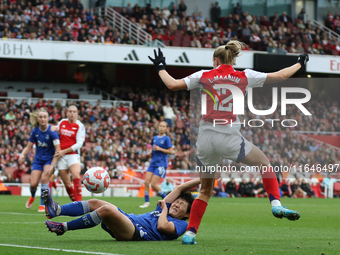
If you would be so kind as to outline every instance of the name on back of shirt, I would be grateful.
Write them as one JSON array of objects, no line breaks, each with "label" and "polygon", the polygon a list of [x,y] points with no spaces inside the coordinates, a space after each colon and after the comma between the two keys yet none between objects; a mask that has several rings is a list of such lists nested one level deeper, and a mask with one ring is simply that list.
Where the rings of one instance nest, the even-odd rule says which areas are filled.
[{"label": "name on back of shirt", "polygon": [[225,75],[223,78],[223,75],[217,76],[219,75],[215,76],[214,75],[214,79],[208,79],[210,83],[213,83],[214,81],[223,79],[224,80],[230,80],[236,83],[239,83],[241,79],[237,77],[233,76],[232,77],[229,73],[229,75]]}]

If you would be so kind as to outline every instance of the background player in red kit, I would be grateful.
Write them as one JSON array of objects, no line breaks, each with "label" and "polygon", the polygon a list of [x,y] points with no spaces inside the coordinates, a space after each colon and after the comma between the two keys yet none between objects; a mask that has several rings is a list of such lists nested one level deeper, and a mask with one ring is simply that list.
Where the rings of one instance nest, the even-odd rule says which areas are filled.
[{"label": "background player in red kit", "polygon": [[[57,164],[60,176],[63,181],[68,194],[72,201],[81,201],[82,199],[81,187],[80,172],[81,172],[80,157],[78,151],[82,146],[85,140],[85,128],[83,124],[77,119],[78,115],[78,110],[76,106],[73,105],[68,108],[67,113],[67,119],[63,119],[58,123],[57,127],[59,131],[59,134],[61,149],[56,155],[59,159]],[[73,181],[73,186],[70,178],[69,171],[71,172]]]},{"label": "background player in red kit", "polygon": [[[281,207],[279,188],[275,173],[270,166],[270,162],[261,150],[245,139],[239,131],[240,125],[236,129],[235,125],[213,125],[213,119],[224,119],[235,122],[238,118],[233,113],[233,96],[229,90],[220,93],[220,100],[224,103],[221,108],[214,108],[214,101],[207,95],[207,101],[206,112],[199,124],[199,132],[197,142],[197,164],[201,166],[214,166],[219,165],[222,157],[249,165],[258,167],[267,166],[270,170],[266,172],[261,172],[265,189],[268,194],[272,207],[272,212],[274,216],[280,218],[284,217],[290,220],[297,220],[300,216],[298,212]],[[218,47],[214,52],[213,57],[213,63],[214,69],[199,71],[183,79],[175,79],[165,71],[166,65],[164,56],[160,49],[153,59],[149,57],[156,67],[159,75],[164,83],[169,89],[174,91],[186,89],[202,88],[208,91],[212,91],[214,85],[222,84],[226,84],[235,86],[242,90],[244,97],[248,88],[255,87],[261,87],[266,83],[282,81],[290,77],[308,62],[308,54],[299,55],[298,63],[274,73],[262,73],[247,69],[241,72],[235,71],[232,67],[242,48],[242,43],[231,39],[226,45]],[[201,175],[201,188],[200,193],[193,203],[186,234],[183,237],[182,244],[195,244],[195,237],[202,218],[204,214],[209,200],[212,194],[214,183],[213,173]],[[201,93],[206,94],[205,90]]]}]

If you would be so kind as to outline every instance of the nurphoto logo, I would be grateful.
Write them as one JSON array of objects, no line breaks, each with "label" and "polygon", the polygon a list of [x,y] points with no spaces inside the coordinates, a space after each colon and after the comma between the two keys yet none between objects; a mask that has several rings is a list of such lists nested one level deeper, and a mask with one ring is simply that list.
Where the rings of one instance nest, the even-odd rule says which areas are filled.
[{"label": "nurphoto logo", "polygon": [[[223,117],[223,113],[232,112],[233,115],[244,115],[244,95],[241,89],[233,85],[223,84],[217,84],[212,86],[213,90],[212,93],[205,89],[201,88],[206,94],[202,94],[201,99],[201,115],[207,115],[207,95],[211,97],[214,103],[213,106],[213,110],[220,111]],[[285,116],[287,112],[287,105],[295,105],[304,115],[308,116],[313,115],[302,105],[310,101],[311,95],[310,91],[304,88],[294,87],[281,87],[281,115]],[[259,115],[261,116],[273,114],[277,110],[278,102],[278,87],[272,87],[272,105],[270,109],[262,110],[255,109],[253,102],[253,88],[247,88],[248,95],[247,100],[249,111],[255,115]],[[232,120],[220,118],[212,120],[214,125],[223,125],[228,124],[232,125],[239,124],[244,124],[246,123],[232,122]],[[260,127],[264,125],[263,119],[253,119],[248,121],[248,125],[251,127]],[[292,127],[297,126],[297,121],[293,119],[286,119],[281,121],[282,126],[287,127]],[[287,93],[303,94],[304,98],[287,98]],[[220,96],[227,93],[227,89],[232,94],[221,101]],[[263,124],[259,126],[253,126],[249,124],[256,121],[262,122]],[[267,119],[264,121],[271,122],[274,127],[274,121],[279,121],[279,119]],[[285,125],[286,122],[294,122],[294,125]]]}]

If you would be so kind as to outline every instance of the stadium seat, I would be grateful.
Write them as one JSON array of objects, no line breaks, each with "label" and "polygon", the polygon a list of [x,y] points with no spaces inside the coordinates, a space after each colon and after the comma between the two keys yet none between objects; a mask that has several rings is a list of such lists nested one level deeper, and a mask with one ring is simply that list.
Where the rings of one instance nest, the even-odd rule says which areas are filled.
[{"label": "stadium seat", "polygon": [[22,97],[27,98],[32,97],[32,93],[30,92],[22,92],[12,91],[8,91],[7,94],[8,97],[19,98],[17,97]]},{"label": "stadium seat", "polygon": [[334,185],[333,194],[338,197],[340,196],[340,182],[335,182]]},{"label": "stadium seat", "polygon": [[322,192],[320,184],[312,184],[311,186],[311,190],[314,191],[315,196],[319,198],[323,198],[326,196],[322,195]]},{"label": "stadium seat", "polygon": [[61,88],[60,93],[64,93],[69,94],[70,92],[70,90],[66,89],[62,89]]},{"label": "stadium seat", "polygon": [[163,40],[163,42],[166,46],[170,46],[170,40]]},{"label": "stadium seat", "polygon": [[184,37],[183,35],[182,42],[182,47],[190,47],[191,46],[191,42],[190,37],[189,35],[185,35]]},{"label": "stadium seat", "polygon": [[70,94],[69,98],[70,97],[72,99],[79,99],[79,95],[77,94]]},{"label": "stadium seat", "polygon": [[113,7],[113,8],[116,12],[121,13],[121,8],[119,7]]},{"label": "stadium seat", "polygon": [[89,100],[102,100],[102,95],[85,94],[84,94],[80,94],[79,97],[79,99],[86,100],[86,99]]},{"label": "stadium seat", "polygon": [[64,99],[68,98],[68,95],[65,93],[53,93],[47,92],[46,94],[45,92],[43,97],[46,98],[50,98],[52,99],[57,98]]},{"label": "stadium seat", "polygon": [[339,54],[339,52],[335,49],[332,50],[332,55],[338,56]]},{"label": "stadium seat", "polygon": [[30,179],[31,175],[29,174],[23,174],[21,179],[22,181],[22,183],[30,183]]},{"label": "stadium seat", "polygon": [[14,167],[5,167],[4,170],[7,175],[10,173],[12,176],[13,174],[13,172],[18,168]]}]

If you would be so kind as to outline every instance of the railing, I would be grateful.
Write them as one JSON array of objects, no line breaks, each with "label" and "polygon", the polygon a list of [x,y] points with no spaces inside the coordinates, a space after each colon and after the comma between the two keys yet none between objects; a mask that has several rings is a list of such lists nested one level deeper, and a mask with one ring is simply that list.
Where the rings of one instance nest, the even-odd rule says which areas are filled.
[{"label": "railing", "polygon": [[[52,100],[54,104],[56,101],[60,101],[62,105],[62,106],[66,106],[66,104],[69,100],[71,103],[75,102],[79,102],[86,101],[90,103],[88,104],[93,105],[93,106],[97,104],[98,100],[90,99],[72,99],[54,98],[42,98],[47,101]],[[133,102],[132,101],[114,100],[100,100],[102,108],[103,107],[115,107],[120,106],[121,102],[123,105],[127,107],[131,107],[133,106]],[[23,97],[0,97],[0,104],[3,103],[1,100],[12,99],[10,100],[16,99],[20,102],[25,99],[29,105],[32,103],[37,103],[40,98],[36,98],[32,97],[31,98]]]},{"label": "railing", "polygon": [[331,39],[332,36],[337,39],[338,42],[340,42],[340,35],[336,33],[332,30],[327,27],[321,23],[314,19],[310,21],[312,22],[312,26],[316,28],[316,26],[317,28],[319,24],[320,25],[322,29],[328,32],[329,39]]},{"label": "railing", "polygon": [[129,40],[133,39],[137,45],[145,45],[151,47],[166,47],[162,42],[156,40],[152,42],[152,35],[146,32],[140,27],[135,23],[132,22],[117,12],[112,8],[108,6],[104,7],[97,7],[92,9],[92,14],[97,15],[102,19],[106,17],[107,22],[114,28],[118,28],[119,32],[120,32],[121,38],[127,33],[129,33]]}]

